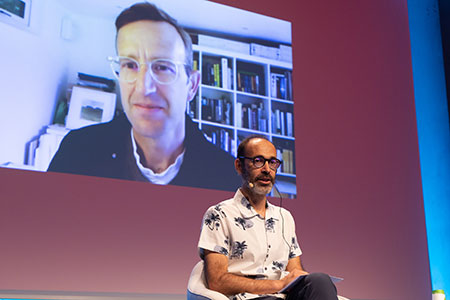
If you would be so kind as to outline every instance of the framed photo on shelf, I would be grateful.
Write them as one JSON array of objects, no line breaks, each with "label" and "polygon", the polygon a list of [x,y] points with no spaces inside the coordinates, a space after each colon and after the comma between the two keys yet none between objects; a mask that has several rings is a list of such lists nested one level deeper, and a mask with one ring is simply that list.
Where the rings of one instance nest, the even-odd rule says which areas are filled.
[{"label": "framed photo on shelf", "polygon": [[116,94],[107,92],[100,90],[78,86],[74,86],[72,90],[67,118],[66,121],[66,127],[70,129],[76,129],[90,125],[112,121],[113,118],[116,104]]}]

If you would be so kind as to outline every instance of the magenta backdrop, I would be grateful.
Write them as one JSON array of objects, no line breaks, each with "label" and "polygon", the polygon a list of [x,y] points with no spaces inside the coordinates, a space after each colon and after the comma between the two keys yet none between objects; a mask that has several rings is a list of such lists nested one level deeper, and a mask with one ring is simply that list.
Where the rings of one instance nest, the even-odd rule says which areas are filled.
[{"label": "magenta backdrop", "polygon": [[[295,121],[299,199],[283,201],[295,217],[305,265],[311,271],[322,271],[346,278],[338,287],[340,294],[359,299],[430,299],[431,290],[419,165],[406,0],[348,1],[321,0],[315,1],[223,0],[218,2],[288,20],[293,22]],[[0,168],[0,290],[45,290],[99,292],[165,293],[181,294],[185,292],[190,270],[198,259],[196,245],[203,213],[208,206],[232,195],[232,193],[189,188],[156,186],[148,184],[63,174],[40,173]]]}]

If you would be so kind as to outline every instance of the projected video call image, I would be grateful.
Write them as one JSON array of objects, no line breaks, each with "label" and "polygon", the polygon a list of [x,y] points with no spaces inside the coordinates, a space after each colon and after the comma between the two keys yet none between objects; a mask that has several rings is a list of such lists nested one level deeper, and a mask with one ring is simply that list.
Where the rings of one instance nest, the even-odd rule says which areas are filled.
[{"label": "projected video call image", "polygon": [[50,0],[51,5],[41,6],[36,1],[30,9],[28,25],[0,18],[0,32],[5,38],[0,54],[8,59],[0,72],[0,137],[4,146],[0,151],[0,166],[38,171],[48,171],[147,182],[164,185],[176,185],[233,191],[241,184],[234,167],[237,144],[251,134],[263,134],[276,145],[278,158],[284,162],[278,171],[277,181],[280,191],[288,197],[296,197],[295,142],[292,76],[291,24],[286,21],[206,1],[196,1],[187,4],[180,0],[146,2],[126,1],[119,7],[110,5],[106,0],[77,4],[73,1]]}]

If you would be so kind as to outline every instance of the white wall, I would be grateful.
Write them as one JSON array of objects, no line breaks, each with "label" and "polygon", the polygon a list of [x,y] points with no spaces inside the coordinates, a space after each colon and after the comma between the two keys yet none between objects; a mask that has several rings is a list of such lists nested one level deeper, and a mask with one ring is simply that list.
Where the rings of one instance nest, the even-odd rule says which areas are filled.
[{"label": "white wall", "polygon": [[115,18],[108,19],[78,14],[71,14],[64,17],[71,20],[73,36],[71,40],[65,41],[68,46],[67,50],[67,54],[69,62],[69,82],[75,82],[78,72],[90,74],[109,78],[113,80],[113,75],[106,57],[116,55],[115,44],[115,26],[114,24]]},{"label": "white wall", "polygon": [[[20,29],[8,24],[0,23],[0,35],[3,43],[0,49],[0,56],[2,60],[2,67],[0,71],[0,139],[2,146],[0,150],[0,164],[11,162],[18,164],[24,164],[26,143],[38,135],[45,126],[52,123],[54,111],[57,101],[66,94],[67,88],[76,81],[77,71],[95,75],[112,77],[105,56],[114,55],[114,26],[113,21],[72,14],[53,0],[45,0],[34,4],[32,8],[30,29]],[[70,35],[68,40],[61,38],[61,26],[63,18],[68,21]]]},{"label": "white wall", "polygon": [[58,89],[58,81],[47,78],[61,79],[65,74],[65,63],[62,57],[63,51],[56,34],[57,26],[57,20],[45,17],[47,14],[58,14],[56,9],[47,9],[45,0],[43,4],[39,9],[33,8],[31,15],[31,26],[29,30],[16,28],[0,22],[0,33],[2,41],[2,47],[0,47],[0,56],[2,60],[2,67],[0,71],[0,138],[2,145],[0,149],[0,163],[9,162],[22,163],[24,158],[25,143],[38,134],[39,130],[51,120],[55,99]]}]

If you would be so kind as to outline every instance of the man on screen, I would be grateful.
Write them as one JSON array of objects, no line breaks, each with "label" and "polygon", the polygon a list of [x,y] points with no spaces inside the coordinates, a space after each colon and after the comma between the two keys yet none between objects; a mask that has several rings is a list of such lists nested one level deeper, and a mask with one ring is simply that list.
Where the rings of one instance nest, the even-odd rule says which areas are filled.
[{"label": "man on screen", "polygon": [[[65,138],[49,167],[48,171],[55,171],[132,180],[147,181],[157,184],[169,184],[230,190],[238,179],[233,168],[228,166],[233,157],[207,141],[198,128],[186,114],[187,103],[193,99],[197,91],[200,80],[199,72],[192,69],[193,56],[191,38],[168,14],[149,3],[138,3],[124,10],[116,19],[116,45],[118,56],[109,58],[115,75],[118,79],[120,87],[122,104],[125,114],[117,116],[109,123],[91,126],[70,132]],[[224,170],[221,174],[216,173],[218,169]],[[223,180],[217,180],[219,175]]]},{"label": "man on screen", "polygon": [[232,299],[272,299],[285,298],[284,294],[277,293],[299,276],[305,275],[297,280],[287,292],[286,299],[309,300],[337,300],[336,289],[329,276],[322,273],[308,273],[303,269],[300,258],[302,252],[297,241],[293,217],[286,209],[272,205],[267,200],[266,195],[271,191],[275,181],[276,172],[281,163],[276,157],[276,147],[263,136],[251,136],[243,141],[238,148],[238,156],[235,162],[235,168],[242,178],[242,185],[233,198],[222,202],[209,208],[205,214],[198,247],[205,264],[204,272],[209,289],[217,291],[228,296]]}]

